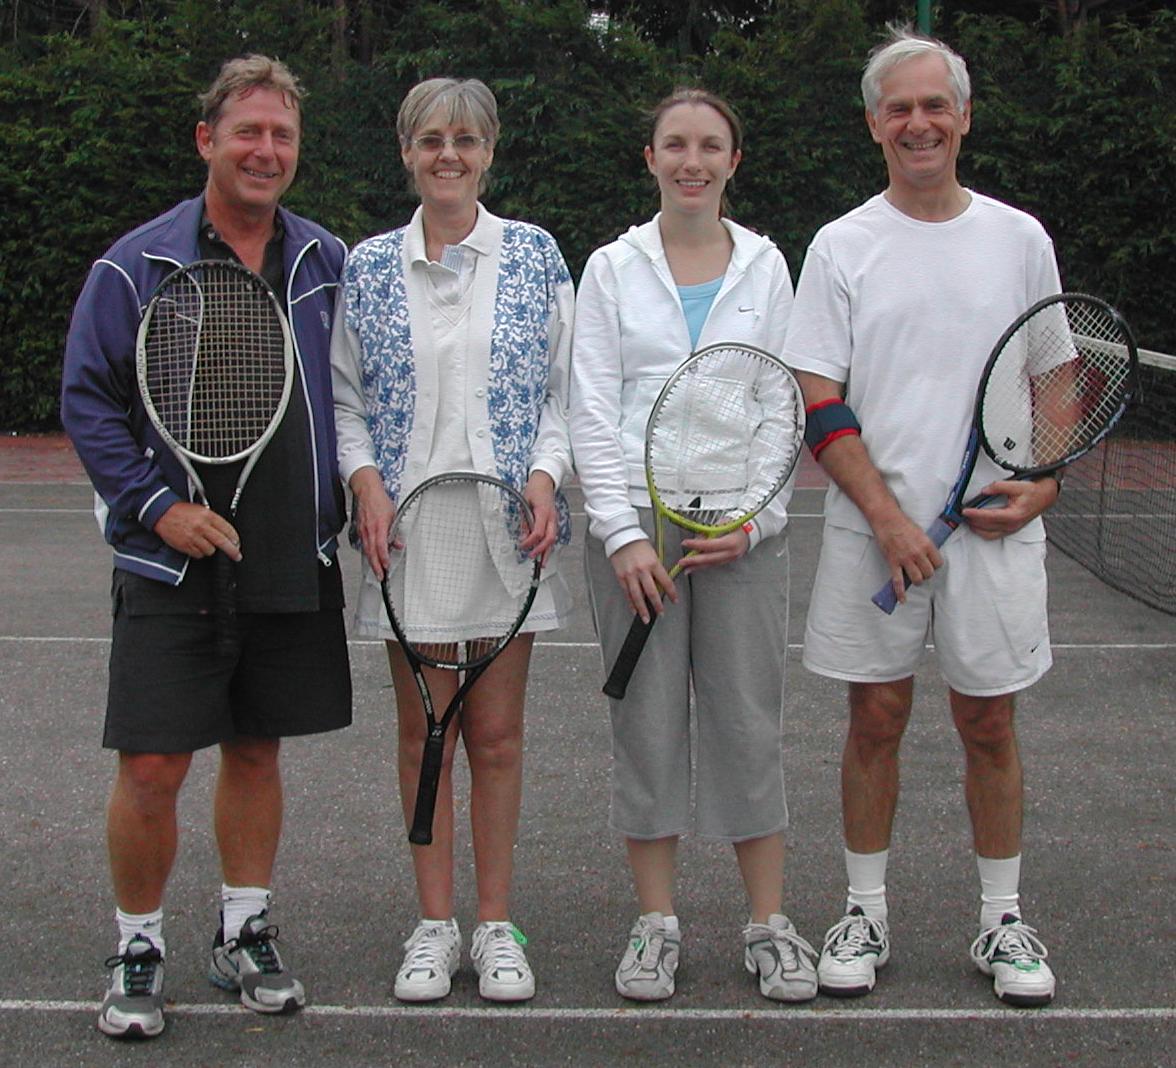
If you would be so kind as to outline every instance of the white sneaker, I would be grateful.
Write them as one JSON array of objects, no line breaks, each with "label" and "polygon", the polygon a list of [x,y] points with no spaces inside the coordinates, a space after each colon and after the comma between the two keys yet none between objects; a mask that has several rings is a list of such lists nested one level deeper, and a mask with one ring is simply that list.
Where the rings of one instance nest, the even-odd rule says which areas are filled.
[{"label": "white sneaker", "polygon": [[665,927],[663,915],[657,911],[639,917],[630,932],[628,943],[615,975],[616,990],[621,995],[632,1000],[647,1001],[666,1000],[675,992],[675,974],[679,963],[681,940],[679,930],[670,931]]},{"label": "white sneaker", "polygon": [[867,917],[859,906],[854,906],[842,919],[827,931],[817,968],[820,992],[840,998],[867,995],[875,986],[876,972],[890,960],[890,941],[887,921]]},{"label": "white sneaker", "polygon": [[510,921],[482,922],[475,930],[471,947],[471,958],[475,969],[479,976],[479,991],[481,996],[489,1000],[508,1002],[529,1000],[535,994],[535,981],[523,948],[527,943],[526,936]]},{"label": "white sneaker", "polygon": [[999,925],[982,931],[971,945],[970,954],[978,969],[994,979],[994,994],[1007,1004],[1019,1007],[1033,1007],[1048,1004],[1054,996],[1056,981],[1052,970],[1045,962],[1048,952],[1033,928],[1026,926],[1018,916],[1006,912]]},{"label": "white sneaker", "polygon": [[816,950],[797,932],[789,917],[774,913],[767,924],[749,923],[743,930],[745,946],[745,966],[749,972],[758,976],[760,992],[764,997],[774,1000],[793,1002],[809,1001],[817,996]]},{"label": "white sneaker", "polygon": [[451,988],[451,978],[459,967],[462,939],[456,920],[421,920],[404,945],[405,957],[395,979],[393,994],[399,1000],[409,1002],[422,1002],[440,999],[448,995]]}]

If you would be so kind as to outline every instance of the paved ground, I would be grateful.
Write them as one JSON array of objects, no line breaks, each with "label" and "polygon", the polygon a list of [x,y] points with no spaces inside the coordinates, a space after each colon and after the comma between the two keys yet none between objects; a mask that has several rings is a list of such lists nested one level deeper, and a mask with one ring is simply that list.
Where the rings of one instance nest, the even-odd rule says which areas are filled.
[{"label": "paved ground", "polygon": [[[611,970],[634,911],[621,846],[605,829],[608,746],[601,668],[586,614],[537,649],[529,700],[526,796],[518,855],[517,920],[528,934],[540,992],[526,1009],[482,1003],[467,967],[442,1008],[402,1008],[390,996],[391,979],[415,911],[404,836],[395,818],[390,699],[381,647],[353,643],[357,724],[347,732],[287,747],[288,822],[280,859],[276,914],[287,956],[307,981],[311,1004],[296,1018],[259,1019],[202,979],[218,881],[207,816],[212,757],[200,755],[182,797],[183,847],[167,900],[169,1028],[157,1042],[130,1047],[105,1040],[93,1027],[112,931],[101,823],[112,760],[98,746],[107,651],[109,558],[89,514],[90,494],[71,455],[58,439],[0,439],[0,831],[0,929],[6,949],[0,976],[0,1065],[372,1065],[376,1064],[611,1065],[630,1058],[652,1065],[959,1065],[1016,1063],[1098,1066],[1173,1064],[1176,1012],[1172,967],[1172,721],[1176,706],[1176,621],[1109,591],[1059,553],[1050,558],[1057,667],[1021,701],[1020,729],[1028,779],[1024,905],[1050,946],[1061,989],[1053,1008],[1034,1012],[1004,1010],[966,959],[975,917],[975,877],[959,783],[960,757],[929,656],[904,757],[904,785],[890,879],[895,956],[873,997],[849,1003],[820,999],[808,1006],[776,1007],[762,1000],[742,968],[739,935],[745,907],[729,851],[686,841],[679,905],[686,940],[678,995],[664,1008],[634,1009],[612,992]],[[814,942],[837,916],[843,893],[836,780],[844,713],[841,689],[802,670],[798,648],[819,532],[820,491],[807,487],[796,495],[793,539],[793,620],[787,770],[793,815],[787,907],[802,932]],[[465,866],[459,918],[472,928],[469,866]],[[350,555],[344,562],[350,589],[359,571]]]}]

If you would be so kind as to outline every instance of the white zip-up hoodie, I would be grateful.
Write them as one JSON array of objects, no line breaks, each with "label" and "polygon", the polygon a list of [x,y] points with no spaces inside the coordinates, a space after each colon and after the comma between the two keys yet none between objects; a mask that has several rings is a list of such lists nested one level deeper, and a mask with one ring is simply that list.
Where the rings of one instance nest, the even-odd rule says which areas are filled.
[{"label": "white zip-up hoodie", "polygon": [[[584,494],[590,533],[604,542],[606,555],[643,536],[636,506],[651,506],[644,475],[644,432],[649,413],[664,382],[692,352],[689,331],[660,237],[659,215],[593,252],[586,264],[577,294],[571,377],[570,429],[575,463]],[[734,244],[731,260],[699,336],[698,348],[721,342],[744,342],[781,355],[794,292],[784,256],[771,240],[723,218]],[[792,481],[756,519],[751,544],[782,531],[786,522]]]}]

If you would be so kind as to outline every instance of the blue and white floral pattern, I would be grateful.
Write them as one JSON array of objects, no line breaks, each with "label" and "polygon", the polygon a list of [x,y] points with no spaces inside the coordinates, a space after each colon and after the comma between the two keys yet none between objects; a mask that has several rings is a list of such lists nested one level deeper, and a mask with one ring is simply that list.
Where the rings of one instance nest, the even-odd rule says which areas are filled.
[{"label": "blue and white floral pattern", "polygon": [[405,230],[401,229],[359,243],[348,257],[342,275],[346,323],[359,337],[362,376],[368,427],[386,491],[393,500],[397,500],[413,423],[416,382],[406,291],[402,269],[402,252]]},{"label": "blue and white floral pattern", "polygon": [[[506,219],[502,239],[491,346],[487,401],[498,477],[521,490],[525,484],[546,396],[551,359],[548,330],[558,287],[570,283],[570,275],[553,238],[539,227]],[[343,275],[346,323],[359,335],[363,384],[371,437],[386,490],[394,500],[398,498],[415,411],[417,382],[402,258],[405,227],[359,243],[348,258]],[[560,544],[568,544],[571,534],[569,508],[562,493],[556,493]]]}]

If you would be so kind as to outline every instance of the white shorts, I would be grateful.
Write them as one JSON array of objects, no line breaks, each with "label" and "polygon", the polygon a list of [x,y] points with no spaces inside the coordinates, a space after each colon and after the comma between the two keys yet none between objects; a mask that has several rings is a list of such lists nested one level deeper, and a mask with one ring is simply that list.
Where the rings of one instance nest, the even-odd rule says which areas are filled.
[{"label": "white shorts", "polygon": [[826,526],[807,620],[803,664],[815,673],[852,682],[873,683],[890,682],[913,675],[928,638],[934,645],[940,669],[949,686],[961,694],[980,697],[994,696],[1027,688],[1052,666],[1046,606],[1045,541],[1009,537],[989,542],[961,527],[940,550],[945,562],[930,580],[908,589],[907,600],[888,617],[870,601],[889,576],[885,561],[872,536],[840,527]]}]

